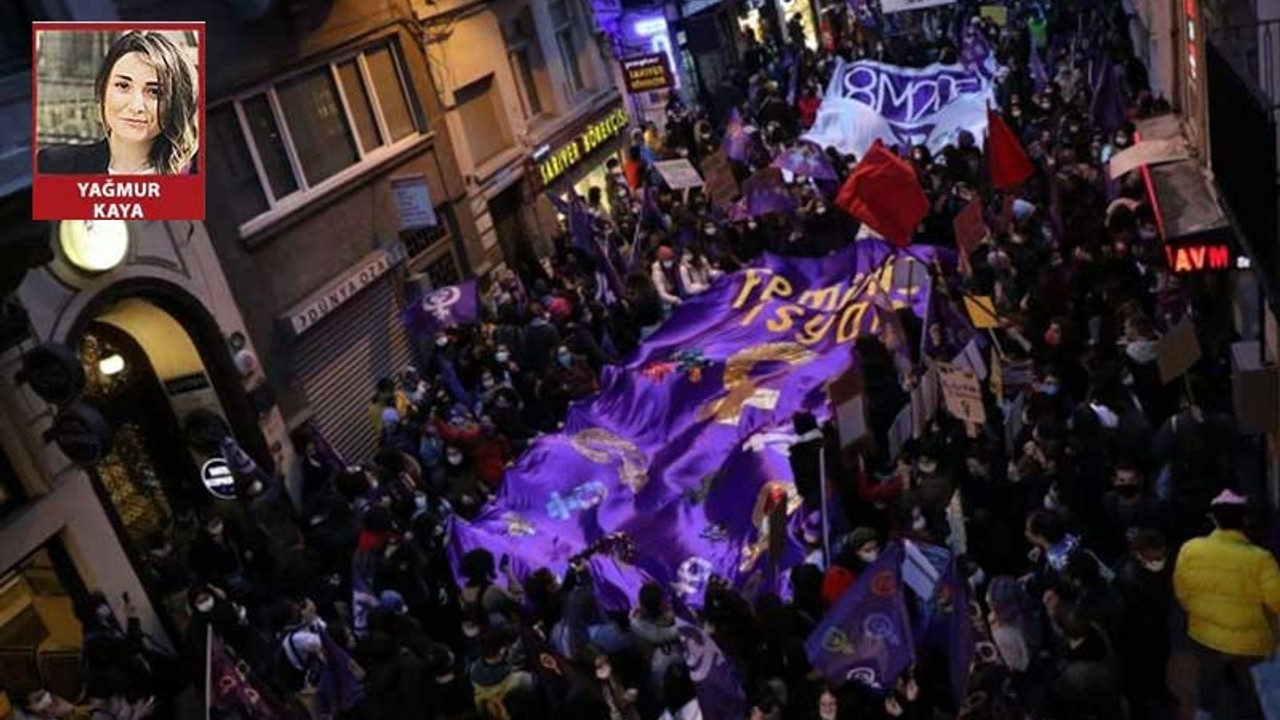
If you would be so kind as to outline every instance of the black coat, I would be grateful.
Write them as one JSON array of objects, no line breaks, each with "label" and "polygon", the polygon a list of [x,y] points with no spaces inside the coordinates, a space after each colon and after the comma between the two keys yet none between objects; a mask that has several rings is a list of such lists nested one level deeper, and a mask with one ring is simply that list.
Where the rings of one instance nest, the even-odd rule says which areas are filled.
[{"label": "black coat", "polygon": [[110,152],[107,140],[104,139],[96,143],[85,145],[57,145],[41,149],[37,155],[37,172],[48,174],[107,174],[110,161]]}]

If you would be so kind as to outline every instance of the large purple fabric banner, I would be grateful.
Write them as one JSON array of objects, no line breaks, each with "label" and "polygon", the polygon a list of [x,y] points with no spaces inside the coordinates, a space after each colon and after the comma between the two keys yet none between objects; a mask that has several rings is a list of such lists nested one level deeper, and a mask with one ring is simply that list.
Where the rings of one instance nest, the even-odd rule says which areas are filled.
[{"label": "large purple fabric banner", "polygon": [[[852,344],[859,335],[881,329],[871,299],[882,292],[895,307],[907,306],[922,315],[929,299],[921,284],[894,282],[893,274],[938,257],[951,266],[952,254],[926,246],[913,247],[910,262],[883,241],[862,241],[820,260],[767,256],[755,266],[720,279],[708,292],[687,301],[626,362],[604,369],[601,393],[571,406],[561,433],[538,438],[508,472],[499,495],[473,522],[457,521],[451,531],[454,560],[475,547],[510,556],[513,569],[522,577],[544,566],[563,573],[570,557],[605,535],[623,532],[635,541],[634,565],[614,558],[596,558],[592,564],[604,607],[619,610],[634,601],[636,588],[648,577],[674,589],[687,605],[701,606],[708,579],[718,574],[751,596],[763,589],[784,590],[785,570],[802,560],[800,499],[792,481],[786,449],[794,439],[791,416],[802,409],[826,418],[825,383],[852,363]],[[775,573],[767,555],[770,494],[780,491],[787,495],[788,541]]]}]

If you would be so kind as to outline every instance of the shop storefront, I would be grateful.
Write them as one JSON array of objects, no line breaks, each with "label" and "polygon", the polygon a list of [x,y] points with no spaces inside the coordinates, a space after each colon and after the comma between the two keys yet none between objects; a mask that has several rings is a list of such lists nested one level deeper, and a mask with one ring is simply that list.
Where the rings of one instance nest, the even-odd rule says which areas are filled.
[{"label": "shop storefront", "polygon": [[364,257],[345,273],[333,279],[322,288],[287,310],[278,320],[291,336],[290,355],[296,386],[304,391],[311,414],[309,418],[323,433],[333,447],[345,457],[355,460],[372,457],[378,441],[378,430],[368,410],[376,380],[393,376],[412,364],[413,349],[401,319],[403,308],[401,276],[405,252],[403,244],[397,241]]},{"label": "shop storefront", "polygon": [[[529,158],[525,176],[529,178],[530,192],[536,196],[549,194],[566,199],[572,192],[586,198],[591,187],[607,188],[606,163],[611,158],[623,159],[621,155],[631,118],[624,104],[619,100],[543,144]],[[544,199],[538,206],[539,216],[554,218],[555,212],[550,203]],[[609,199],[607,191],[604,195],[606,205]]]}]

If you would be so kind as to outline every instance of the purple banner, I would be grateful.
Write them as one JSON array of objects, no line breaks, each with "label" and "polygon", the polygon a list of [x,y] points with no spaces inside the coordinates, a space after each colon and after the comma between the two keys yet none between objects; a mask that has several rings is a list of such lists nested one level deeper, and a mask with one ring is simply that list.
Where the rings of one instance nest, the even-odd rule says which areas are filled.
[{"label": "purple banner", "polygon": [[404,311],[404,322],[414,336],[428,336],[434,334],[438,329],[476,322],[479,318],[479,307],[477,281],[472,278],[458,285],[448,286],[427,292]]},{"label": "purple banner", "polygon": [[[849,367],[851,346],[861,334],[881,331],[872,295],[885,292],[890,304],[922,314],[928,302],[926,285],[893,281],[897,251],[882,241],[862,241],[820,260],[766,256],[755,266],[718,280],[709,291],[690,299],[624,363],[604,369],[600,394],[572,405],[560,433],[539,438],[508,472],[499,495],[473,522],[457,521],[451,530],[454,561],[475,547],[510,556],[514,571],[523,577],[544,566],[563,573],[570,557],[607,534],[625,533],[637,548],[631,565],[615,558],[592,567],[610,606],[634,600],[635,589],[648,577],[674,589],[683,603],[700,607],[708,580],[716,574],[753,596],[761,590],[785,588],[785,571],[802,560],[800,499],[792,480],[787,451],[794,438],[791,415],[802,410],[827,418],[826,381]],[[777,490],[786,494],[788,531],[777,574],[770,571],[768,497]],[[927,262],[936,256],[953,266],[953,254],[917,245],[911,252]]]},{"label": "purple banner", "polygon": [[895,542],[886,546],[875,562],[867,567],[831,610],[806,641],[807,654],[813,665],[831,685],[838,686],[848,681],[855,681],[877,690],[890,689],[898,676],[915,661],[915,646],[902,579],[903,546]]}]

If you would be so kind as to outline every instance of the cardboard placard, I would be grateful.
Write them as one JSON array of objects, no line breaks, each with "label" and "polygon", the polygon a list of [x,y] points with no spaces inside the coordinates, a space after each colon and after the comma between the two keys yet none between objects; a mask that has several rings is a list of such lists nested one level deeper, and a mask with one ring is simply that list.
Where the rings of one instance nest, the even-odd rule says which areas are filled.
[{"label": "cardboard placard", "polygon": [[981,424],[985,422],[986,418],[981,389],[978,379],[972,370],[938,362],[938,377],[946,409],[956,418],[969,422]]},{"label": "cardboard placard", "polygon": [[659,161],[654,163],[654,167],[659,173],[667,186],[672,190],[677,191],[704,185],[703,179],[691,162],[683,157],[671,160]]},{"label": "cardboard placard", "polygon": [[1142,141],[1113,155],[1108,162],[1110,179],[1115,179],[1140,167],[1185,159],[1191,156],[1185,142],[1180,137],[1171,139]]},{"label": "cardboard placard", "polygon": [[980,16],[984,18],[989,19],[996,25],[1001,28],[1006,27],[1008,16],[1008,9],[1002,5],[982,5],[979,9]]},{"label": "cardboard placard", "polygon": [[1158,341],[1156,348],[1156,361],[1161,380],[1165,385],[1176,379],[1185,373],[1201,359],[1201,348],[1190,316],[1185,317],[1167,334]]},{"label": "cardboard placard", "polygon": [[701,168],[707,191],[714,203],[726,206],[732,203],[740,193],[740,188],[729,160],[723,151],[717,151],[702,159]]},{"label": "cardboard placard", "polygon": [[847,447],[869,436],[870,433],[866,417],[862,375],[852,367],[826,384],[826,392],[831,403],[842,447]]},{"label": "cardboard placard", "polygon": [[999,317],[996,311],[993,299],[989,296],[967,296],[963,298],[966,311],[976,329],[991,329],[1000,327]]}]

